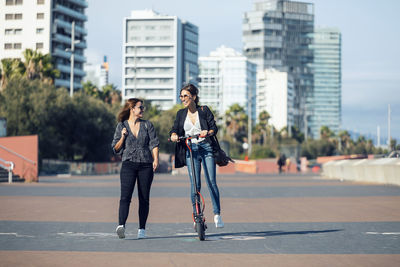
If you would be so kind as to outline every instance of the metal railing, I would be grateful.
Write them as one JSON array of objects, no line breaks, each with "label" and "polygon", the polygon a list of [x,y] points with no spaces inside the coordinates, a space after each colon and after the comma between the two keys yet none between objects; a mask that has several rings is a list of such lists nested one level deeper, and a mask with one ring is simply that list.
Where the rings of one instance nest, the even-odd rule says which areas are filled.
[{"label": "metal railing", "polygon": [[[14,163],[10,161],[6,161],[0,158],[0,167],[1,167],[7,170],[8,172],[8,183],[12,183],[12,171],[14,168]],[[9,166],[8,168],[7,166],[2,164],[2,163],[10,165]]]},{"label": "metal railing", "polygon": [[[0,166],[9,171],[8,178],[9,183],[12,183],[12,172],[14,168],[15,164],[14,163],[10,161],[6,161],[0,158],[0,161],[6,164],[9,164],[10,166],[11,167],[7,167],[2,164],[0,164]],[[8,148],[1,145],[0,144],[0,148],[1,148],[10,153],[18,157],[31,164],[35,166],[36,164],[36,162],[29,159],[15,152]]]},{"label": "metal railing", "polygon": [[17,156],[30,163],[34,165],[36,165],[36,162],[33,161],[15,152],[10,149],[8,149],[8,148],[1,145],[0,144],[0,148],[1,148],[7,151],[8,152],[12,153],[12,154]]}]

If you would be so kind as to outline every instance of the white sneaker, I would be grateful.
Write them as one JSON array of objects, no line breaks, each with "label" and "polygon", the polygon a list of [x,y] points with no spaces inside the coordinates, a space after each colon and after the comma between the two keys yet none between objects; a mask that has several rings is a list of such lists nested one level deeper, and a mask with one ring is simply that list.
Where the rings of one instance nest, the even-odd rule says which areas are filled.
[{"label": "white sneaker", "polygon": [[223,224],[222,217],[219,215],[215,215],[214,218],[214,220],[216,228],[223,228],[224,226],[224,222]]},{"label": "white sneaker", "polygon": [[116,229],[117,234],[120,239],[126,238],[125,237],[125,227],[123,225],[119,225]]},{"label": "white sneaker", "polygon": [[138,239],[142,239],[146,238],[146,230],[144,229],[138,229],[137,239],[138,237]]}]

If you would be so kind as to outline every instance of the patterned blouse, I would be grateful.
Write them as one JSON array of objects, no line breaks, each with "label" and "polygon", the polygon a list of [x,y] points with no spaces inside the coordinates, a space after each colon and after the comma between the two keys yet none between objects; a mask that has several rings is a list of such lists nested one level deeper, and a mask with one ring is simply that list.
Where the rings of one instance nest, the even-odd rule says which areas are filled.
[{"label": "patterned blouse", "polygon": [[[137,138],[134,136],[129,126],[128,121],[120,122],[118,124],[115,131],[113,140],[111,144],[112,149],[115,154],[122,155],[122,161],[130,161],[140,163],[152,163],[153,161],[152,153],[151,152],[154,148],[159,146],[159,141],[153,125],[150,121],[140,119],[140,126]],[[114,148],[116,144],[121,138],[121,132],[123,128],[127,129],[128,134],[125,139],[124,143],[121,149],[117,152]]]}]

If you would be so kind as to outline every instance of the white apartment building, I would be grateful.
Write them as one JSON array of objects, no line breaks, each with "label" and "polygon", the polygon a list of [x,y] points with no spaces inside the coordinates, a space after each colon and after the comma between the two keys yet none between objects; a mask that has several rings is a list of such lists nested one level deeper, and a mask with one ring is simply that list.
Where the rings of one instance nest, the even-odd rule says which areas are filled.
[{"label": "white apartment building", "polygon": [[175,16],[162,15],[157,13],[152,10],[136,10],[131,12],[131,16],[124,18],[123,27],[123,46],[122,95],[123,101],[130,98],[135,97],[142,98],[163,109],[168,109],[179,102],[179,92],[183,85],[190,82],[196,84],[198,73],[198,27]]},{"label": "white apartment building", "polygon": [[105,85],[109,84],[109,65],[107,61],[107,57],[105,56],[104,55],[104,60],[102,64],[92,64],[88,63],[84,65],[84,70],[86,74],[84,81],[86,82],[90,81],[92,84],[96,85],[99,90],[103,90],[102,89]]},{"label": "white apartment building", "polygon": [[87,1],[83,0],[2,0],[0,3],[0,59],[7,58],[11,58],[22,59],[24,49],[30,49],[37,50],[44,54],[50,53],[53,58],[56,67],[61,73],[59,78],[55,80],[55,86],[69,88],[70,86],[70,79],[71,65],[70,63],[71,51],[65,51],[71,47],[71,37],[72,21],[75,21],[74,84],[74,88],[82,88],[81,82],[85,74],[83,70],[83,64],[85,63],[84,50],[86,47],[86,39],[87,32],[83,26],[88,17],[84,13],[88,6]]},{"label": "white apartment building", "polygon": [[249,62],[245,56],[231,48],[222,46],[211,52],[209,56],[199,58],[199,66],[200,70],[199,79],[200,100],[201,104],[209,105],[222,116],[232,105],[236,103],[245,108],[247,113],[249,108],[249,103],[251,103],[251,116],[252,120],[256,119],[256,73],[257,68],[256,64]]},{"label": "white apartment building", "polygon": [[281,130],[284,127],[288,126],[289,134],[294,123],[294,117],[295,113],[294,106],[294,89],[293,78],[287,72],[283,72],[273,69],[265,69],[265,70],[257,72],[257,117],[263,111],[267,111],[270,116],[269,124],[272,124],[277,130]]}]

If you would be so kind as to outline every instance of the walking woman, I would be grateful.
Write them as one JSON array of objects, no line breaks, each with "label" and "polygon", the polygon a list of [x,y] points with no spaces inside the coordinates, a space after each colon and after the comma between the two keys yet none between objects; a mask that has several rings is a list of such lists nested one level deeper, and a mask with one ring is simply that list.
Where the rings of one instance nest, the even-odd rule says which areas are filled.
[{"label": "walking woman", "polygon": [[[198,190],[200,191],[201,185],[200,177],[202,163],[206,181],[209,191],[213,206],[215,227],[220,228],[225,227],[221,217],[220,198],[218,187],[216,181],[216,165],[214,160],[211,136],[216,134],[218,130],[211,110],[206,106],[199,106],[198,90],[194,85],[190,84],[183,87],[180,92],[180,99],[185,107],[177,112],[176,118],[173,126],[170,132],[170,138],[172,142],[177,142],[179,136],[191,136],[200,134],[200,139],[192,139],[192,149],[195,171],[198,178],[197,185]],[[179,168],[187,165],[191,184],[191,197],[193,208],[195,212],[195,193],[193,187],[193,180],[189,152],[183,142],[178,142],[175,148],[175,168]]]},{"label": "walking woman", "polygon": [[138,189],[139,209],[138,207],[139,220],[138,239],[146,237],[145,227],[149,211],[149,206],[150,190],[154,173],[159,164],[159,141],[152,123],[142,119],[145,108],[141,99],[131,98],[127,102],[118,116],[118,123],[111,146],[115,153],[122,155],[122,165],[120,173],[120,177],[121,191],[119,209],[119,224],[116,230],[119,238],[125,238],[125,225],[128,215],[132,196],[136,181]]}]

